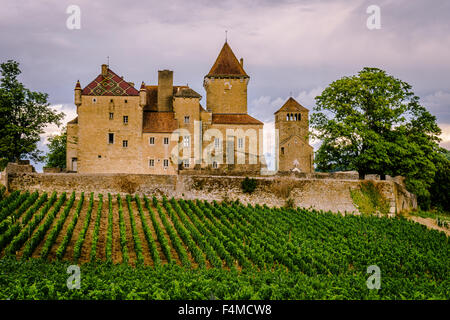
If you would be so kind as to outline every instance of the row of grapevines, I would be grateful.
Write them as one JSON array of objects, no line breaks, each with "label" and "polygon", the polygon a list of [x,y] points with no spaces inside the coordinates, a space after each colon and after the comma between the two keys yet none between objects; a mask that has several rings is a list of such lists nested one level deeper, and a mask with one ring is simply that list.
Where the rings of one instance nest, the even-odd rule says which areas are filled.
[{"label": "row of grapevines", "polygon": [[206,268],[206,261],[202,251],[201,251],[192,238],[190,233],[178,218],[171,205],[167,200],[165,196],[163,198],[163,205],[172,221],[175,228],[184,243],[190,251],[195,260],[200,268]]},{"label": "row of grapevines", "polygon": [[257,210],[247,212],[242,205],[234,204],[228,208],[222,205],[222,213],[232,222],[235,227],[240,229],[244,233],[252,235],[251,240],[247,238],[249,255],[254,262],[261,268],[265,268],[267,263],[272,264],[276,261],[285,265],[291,270],[293,271],[297,270],[292,259],[289,258],[285,247],[282,246],[283,235],[276,233],[271,229],[272,225],[267,224],[267,219],[253,219]]},{"label": "row of grapevines", "polygon": [[113,230],[113,220],[112,201],[112,197],[110,193],[108,193],[108,227],[107,231],[106,242],[105,251],[106,261],[110,263],[113,261],[112,258],[112,250]]},{"label": "row of grapevines", "polygon": [[[15,254],[21,247],[31,235],[35,228],[41,221],[45,216],[48,211],[57,199],[57,193],[53,192],[49,200],[45,205],[30,221],[25,228],[21,229],[21,232],[16,236],[14,238],[9,245],[4,251],[8,254]],[[28,212],[31,216],[32,212]]]},{"label": "row of grapevines", "polygon": [[47,199],[47,193],[43,193],[36,203],[26,211],[24,218],[20,221],[16,221],[16,223],[12,225],[8,228],[6,232],[1,235],[0,236],[0,251],[20,232],[27,223],[31,217],[41,206]]},{"label": "row of grapevines", "polygon": [[156,197],[153,198],[153,202],[156,203],[156,208],[160,218],[168,234],[173,246],[175,249],[178,255],[183,266],[188,267],[192,266],[189,260],[188,255],[177,234],[170,224],[165,215],[159,203],[156,199]]},{"label": "row of grapevines", "polygon": [[36,201],[39,195],[37,191],[36,191],[31,194],[31,196],[27,198],[27,200],[22,203],[18,209],[14,212],[7,218],[3,220],[0,224],[0,233],[4,232],[6,230],[17,221],[23,213],[24,212]]},{"label": "row of grapevines", "polygon": [[[161,246],[162,251],[167,259],[168,263],[170,263],[174,262],[172,256],[171,257],[170,247],[167,238],[166,238],[162,229],[156,218],[156,216],[153,210],[151,209],[150,204],[148,199],[144,194],[144,198],[145,206],[149,212],[150,217],[159,242]],[[156,198],[153,198],[153,202],[155,205],[155,202]]]},{"label": "row of grapevines", "polygon": [[232,253],[234,257],[238,260],[239,264],[244,268],[251,268],[252,264],[245,255],[243,251],[243,244],[236,237],[234,233],[219,222],[215,217],[211,210],[204,204],[206,203],[197,202],[201,210],[209,220],[216,228],[209,229],[219,236],[224,243],[224,245],[228,251]]},{"label": "row of grapevines", "polygon": [[72,192],[68,202],[65,207],[63,212],[60,216],[58,220],[50,232],[41,250],[40,257],[44,259],[46,259],[52,247],[62,228],[72,207],[75,200],[75,192]]},{"label": "row of grapevines", "polygon": [[31,238],[27,242],[23,252],[22,259],[27,259],[31,256],[33,252],[42,240],[44,238],[45,234],[50,227],[53,221],[66,199],[66,193],[64,192],[59,198],[54,207],[50,211],[47,215],[45,221],[38,228]]},{"label": "row of grapevines", "polygon": [[74,247],[73,259],[77,262],[81,254],[81,252],[87,231],[88,230],[91,218],[91,214],[93,209],[94,201],[94,194],[95,193],[91,192],[89,203],[83,227],[79,234],[79,235]]},{"label": "row of grapevines", "polygon": [[7,217],[13,214],[15,210],[16,209],[28,198],[30,194],[28,190],[26,192],[19,195],[20,196],[15,197],[15,199],[2,208],[0,212],[0,222],[1,222]]},{"label": "row of grapevines", "polygon": [[137,195],[135,197],[135,201],[137,205],[141,221],[143,231],[146,238],[154,266],[160,266],[161,264],[159,253],[158,253],[156,244],[153,238],[151,230],[148,225],[145,219],[145,217],[140,199]]},{"label": "row of grapevines", "polygon": [[[232,207],[219,207],[218,210],[212,210],[213,214],[218,218],[225,222],[224,224],[227,229],[239,240],[244,242],[243,251],[248,258],[260,269],[265,268],[265,262],[264,257],[267,255],[263,247],[264,243],[259,242],[259,234],[252,234],[247,230],[246,226],[241,223],[236,217],[238,213],[232,211]],[[252,237],[252,241],[249,240],[249,235],[253,236]],[[226,220],[229,216],[230,221]]]},{"label": "row of grapevines", "polygon": [[122,201],[120,196],[118,193],[117,198],[118,206],[119,222],[120,240],[120,244],[122,252],[122,262],[127,263],[128,263],[129,259],[129,257],[127,245],[126,230],[126,226],[124,221],[123,212]]},{"label": "row of grapevines", "polygon": [[137,262],[136,260],[137,265],[143,265],[144,261],[144,259],[141,241],[138,234],[134,217],[134,214],[132,209],[131,204],[132,199],[130,195],[127,195],[126,198],[128,210],[130,221],[131,229],[134,242],[134,246],[136,254],[137,260]]},{"label": "row of grapevines", "polygon": [[79,217],[82,207],[84,200],[84,192],[82,192],[75,212],[71,222],[68,227],[66,231],[66,233],[60,245],[56,251],[56,257],[59,261],[60,260],[62,259],[67,249],[67,247],[71,239]]},{"label": "row of grapevines", "polygon": [[0,201],[0,209],[2,209],[6,206],[7,206],[15,200],[20,195],[20,191],[16,190],[17,191],[13,191],[11,194]]},{"label": "row of grapevines", "polygon": [[225,248],[222,243],[214,234],[209,231],[202,220],[205,218],[202,212],[198,212],[198,215],[194,214],[193,210],[201,210],[197,207],[193,205],[192,210],[184,200],[179,200],[179,203],[189,218],[194,224],[201,234],[207,238],[207,243],[210,243],[221,259],[223,259],[227,265],[231,269],[235,269],[235,260]]},{"label": "row of grapevines", "polygon": [[190,233],[190,234],[195,241],[198,246],[202,249],[212,266],[218,268],[222,267],[223,263],[217,255],[214,250],[208,242],[207,240],[207,236],[200,233],[194,225],[194,224],[190,222],[183,210],[178,203],[173,197],[170,202],[182,223],[186,226]]},{"label": "row of grapevines", "polygon": [[103,202],[103,195],[99,193],[98,198],[98,205],[95,224],[94,228],[92,241],[90,255],[90,261],[95,261],[96,257],[97,247],[99,235],[101,219],[102,214]]},{"label": "row of grapevines", "polygon": [[[188,203],[191,208],[196,216],[202,221],[207,229],[213,236],[215,238],[223,245],[223,249],[221,248],[218,252],[221,256],[226,262],[228,266],[232,269],[236,268],[236,259],[238,259],[239,254],[236,254],[239,250],[230,239],[225,236],[222,232],[216,225],[215,220],[211,220],[206,217],[212,217],[208,209],[201,207],[201,203],[194,204],[191,200],[188,200]],[[230,261],[230,257],[224,256],[223,251],[230,254],[232,261]]]}]

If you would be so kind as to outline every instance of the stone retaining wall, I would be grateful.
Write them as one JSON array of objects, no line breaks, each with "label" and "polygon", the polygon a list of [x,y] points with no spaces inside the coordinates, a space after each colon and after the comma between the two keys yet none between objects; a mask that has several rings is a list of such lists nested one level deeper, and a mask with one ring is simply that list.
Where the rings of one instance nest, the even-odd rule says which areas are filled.
[{"label": "stone retaining wall", "polygon": [[[321,178],[301,178],[293,176],[285,177],[254,177],[258,181],[256,189],[252,194],[244,194],[241,189],[241,183],[244,177],[238,176],[172,175],[116,174],[37,173],[9,173],[7,177],[8,190],[31,190],[67,192],[74,190],[78,195],[82,192],[134,194],[143,194],[190,199],[215,200],[219,201],[239,199],[242,203],[247,203],[274,206],[284,206],[289,198],[294,202],[295,206],[335,212],[357,212],[350,194],[350,190],[360,188],[361,180],[326,178],[322,174]],[[372,180],[382,195],[389,201],[391,215],[401,211],[409,211],[417,207],[416,197],[407,191],[401,181],[391,179],[383,181],[377,180]]]}]

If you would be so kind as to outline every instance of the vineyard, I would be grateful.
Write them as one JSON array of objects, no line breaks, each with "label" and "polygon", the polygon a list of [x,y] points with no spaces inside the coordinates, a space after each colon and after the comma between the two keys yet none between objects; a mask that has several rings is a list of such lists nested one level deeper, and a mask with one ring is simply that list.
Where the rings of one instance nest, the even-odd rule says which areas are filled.
[{"label": "vineyard", "polygon": [[[44,193],[15,191],[7,195],[2,188],[0,195],[0,299],[11,298],[144,298],[157,299],[182,298],[207,299],[211,298],[230,299],[250,298],[273,299],[333,298],[338,299],[388,298],[450,298],[450,248],[446,235],[404,219],[349,215],[345,216],[311,210],[244,205],[237,202],[227,203],[135,196],[81,194],[77,199],[74,193]],[[81,265],[83,280],[80,290],[69,290],[65,287],[67,275],[65,268],[71,264]],[[367,268],[376,264],[382,272],[382,290],[367,290]]]}]

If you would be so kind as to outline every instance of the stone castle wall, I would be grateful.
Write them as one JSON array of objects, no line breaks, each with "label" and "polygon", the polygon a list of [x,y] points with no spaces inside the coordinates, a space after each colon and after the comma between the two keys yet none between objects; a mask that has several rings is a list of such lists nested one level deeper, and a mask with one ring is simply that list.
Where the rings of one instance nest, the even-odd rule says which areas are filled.
[{"label": "stone castle wall", "polygon": [[[110,193],[132,193],[180,198],[189,199],[198,199],[211,201],[236,200],[246,203],[274,206],[285,206],[287,199],[293,199],[295,206],[335,212],[350,212],[357,213],[349,191],[360,188],[361,180],[352,179],[300,178],[292,176],[286,177],[254,177],[258,181],[256,190],[251,194],[244,194],[241,189],[242,176],[168,175],[120,174],[76,174],[54,173],[43,174],[37,173],[9,173],[8,178],[8,184],[9,190],[31,190],[67,192],[74,190],[78,195],[82,192],[92,192],[105,194]],[[377,188],[390,204],[390,214],[394,216],[396,212],[407,211],[416,208],[417,204],[414,195],[408,193],[402,184],[393,180],[373,180]]]}]

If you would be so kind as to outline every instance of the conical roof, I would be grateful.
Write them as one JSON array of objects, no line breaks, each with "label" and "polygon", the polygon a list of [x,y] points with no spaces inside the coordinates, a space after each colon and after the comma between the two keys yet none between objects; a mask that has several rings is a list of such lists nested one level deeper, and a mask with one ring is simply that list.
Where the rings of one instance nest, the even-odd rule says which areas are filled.
[{"label": "conical roof", "polygon": [[205,77],[222,77],[220,76],[227,77],[249,77],[244,70],[242,66],[234,54],[230,46],[225,42],[214,64],[209,72]]}]

